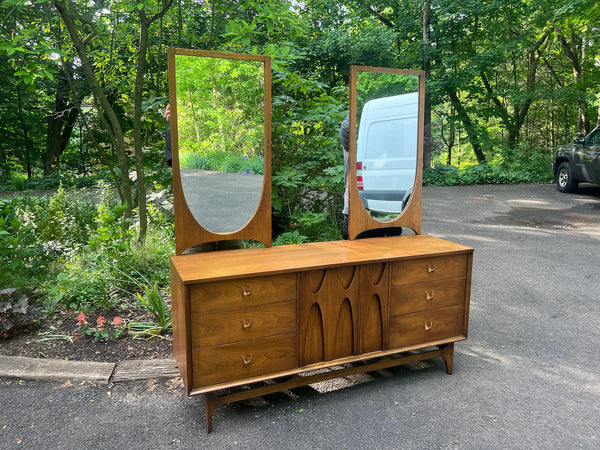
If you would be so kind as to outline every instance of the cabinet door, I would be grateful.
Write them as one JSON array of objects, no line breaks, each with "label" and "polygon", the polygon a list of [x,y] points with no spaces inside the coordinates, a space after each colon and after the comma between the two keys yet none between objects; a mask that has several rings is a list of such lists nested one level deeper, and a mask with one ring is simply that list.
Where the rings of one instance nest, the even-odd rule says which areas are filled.
[{"label": "cabinet door", "polygon": [[359,353],[365,353],[373,351],[382,350],[387,347],[389,326],[388,326],[390,278],[390,274],[389,263],[363,265],[360,268],[360,294],[359,349]]},{"label": "cabinet door", "polygon": [[299,277],[299,324],[298,328],[299,344],[299,364],[304,365],[349,356],[355,353],[357,348],[359,309],[359,270],[357,266],[302,272]]}]

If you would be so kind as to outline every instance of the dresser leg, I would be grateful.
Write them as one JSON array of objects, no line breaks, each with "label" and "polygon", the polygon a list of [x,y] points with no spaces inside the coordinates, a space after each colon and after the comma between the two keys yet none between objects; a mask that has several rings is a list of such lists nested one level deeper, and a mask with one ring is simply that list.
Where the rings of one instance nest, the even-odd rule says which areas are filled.
[{"label": "dresser leg", "polygon": [[210,393],[204,393],[205,405],[205,412],[206,428],[206,432],[209,433],[212,431],[212,423],[213,415],[219,404],[215,395]]},{"label": "dresser leg", "polygon": [[452,374],[453,368],[453,361],[454,343],[450,343],[440,349],[442,350],[442,354],[441,355],[445,363],[446,367],[447,374]]}]

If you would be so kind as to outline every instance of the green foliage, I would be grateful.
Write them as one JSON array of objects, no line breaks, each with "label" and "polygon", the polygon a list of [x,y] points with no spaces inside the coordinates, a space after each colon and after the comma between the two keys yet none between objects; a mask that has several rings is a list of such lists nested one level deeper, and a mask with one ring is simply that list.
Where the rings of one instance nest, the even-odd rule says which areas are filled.
[{"label": "green foliage", "polygon": [[230,152],[222,151],[214,151],[203,154],[192,151],[186,151],[180,153],[179,157],[181,166],[186,168],[218,171],[229,173],[264,174],[264,158],[260,156],[237,155]]},{"label": "green foliage", "polygon": [[274,227],[276,234],[289,231],[298,231],[310,240],[326,240],[330,233],[317,224],[324,221],[324,217],[341,216],[344,186],[342,149],[338,136],[340,123],[347,114],[347,107],[337,96],[343,96],[344,91],[332,89],[312,78],[289,72],[283,66],[274,78],[273,123],[272,151],[273,155],[273,204]]},{"label": "green foliage", "polygon": [[273,246],[284,245],[301,244],[307,242],[307,237],[300,234],[298,230],[291,232],[287,232],[279,234],[273,242]]},{"label": "green foliage", "polygon": [[112,309],[120,306],[123,292],[131,292],[140,276],[162,286],[170,284],[168,256],[173,253],[174,240],[172,215],[153,205],[148,206],[150,231],[144,244],[134,239],[135,225],[125,228],[121,215],[123,206],[113,199],[113,191],[105,188],[101,202],[97,204],[81,195],[75,195],[61,189],[53,196],[36,197],[26,196],[0,200],[0,262],[3,268],[0,272],[0,285],[17,287],[20,291],[35,292],[35,300],[40,302],[47,312],[62,307],[89,312],[98,309]]},{"label": "green foliage", "polygon": [[144,286],[144,292],[142,296],[139,292],[136,294],[140,303],[152,314],[156,322],[157,323],[150,323],[148,327],[141,326],[139,330],[135,333],[134,338],[139,338],[143,336],[153,337],[157,334],[162,334],[171,328],[172,324],[172,315],[170,310],[166,304],[162,295],[158,287],[157,283],[153,283],[151,288]]},{"label": "green foliage", "polygon": [[433,168],[426,169],[423,173],[423,185],[436,186],[490,184],[542,183],[549,181],[548,176],[535,173],[531,171],[522,171],[510,169],[507,170],[498,165],[490,164],[483,165],[475,165],[460,169],[454,166],[437,165]]}]

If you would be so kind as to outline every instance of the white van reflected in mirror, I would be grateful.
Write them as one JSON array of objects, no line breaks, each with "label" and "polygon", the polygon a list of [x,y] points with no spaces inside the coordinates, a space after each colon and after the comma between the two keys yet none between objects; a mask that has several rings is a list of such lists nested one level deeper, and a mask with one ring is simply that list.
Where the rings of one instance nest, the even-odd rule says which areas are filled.
[{"label": "white van reflected in mirror", "polygon": [[400,214],[408,202],[414,185],[416,168],[419,96],[418,91],[406,94],[370,100],[363,107],[358,131],[356,167],[357,183],[361,200],[368,211],[386,214]]}]

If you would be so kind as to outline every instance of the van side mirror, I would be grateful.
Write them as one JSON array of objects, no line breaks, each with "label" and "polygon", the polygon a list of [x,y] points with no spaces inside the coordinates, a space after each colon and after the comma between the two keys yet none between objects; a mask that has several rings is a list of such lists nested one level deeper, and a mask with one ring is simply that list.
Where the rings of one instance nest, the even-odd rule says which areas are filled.
[{"label": "van side mirror", "polygon": [[585,137],[583,136],[578,136],[574,138],[574,143],[577,144],[583,145],[585,141]]}]

